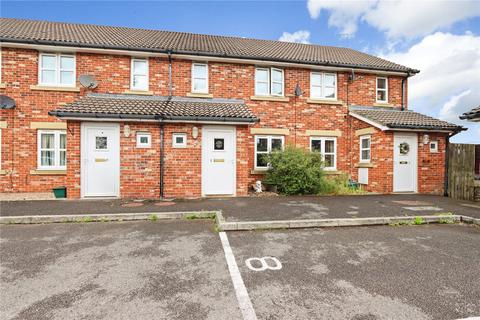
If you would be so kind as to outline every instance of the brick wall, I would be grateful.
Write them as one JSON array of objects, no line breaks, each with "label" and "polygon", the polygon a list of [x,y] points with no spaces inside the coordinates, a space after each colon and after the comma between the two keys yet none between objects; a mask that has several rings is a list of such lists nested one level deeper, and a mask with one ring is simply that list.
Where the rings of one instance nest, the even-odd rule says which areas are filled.
[{"label": "brick wall", "polygon": [[[209,92],[216,98],[230,98],[243,99],[261,121],[253,127],[280,128],[290,129],[285,139],[286,143],[309,148],[310,139],[305,130],[341,130],[342,134],[337,140],[337,168],[356,177],[358,158],[358,138],[354,134],[354,130],[368,125],[349,118],[347,105],[375,105],[376,75],[356,72],[356,81],[348,83],[348,72],[337,72],[337,83],[338,104],[309,103],[310,87],[310,69],[285,68],[285,93],[288,101],[261,101],[253,99],[255,66],[209,62]],[[30,128],[31,122],[42,121],[60,122],[57,118],[48,116],[48,112],[87,93],[83,87],[79,92],[44,91],[31,90],[30,86],[38,84],[38,52],[34,50],[2,48],[2,82],[7,85],[0,92],[16,99],[17,107],[13,110],[0,110],[0,121],[8,122],[8,128],[2,130],[2,169],[6,172],[0,175],[0,192],[28,192],[49,191],[52,186],[67,184],[69,188],[69,195],[77,198],[80,194],[80,150],[79,141],[80,123],[69,121],[67,132],[68,150],[67,162],[68,175],[35,175],[30,172],[37,168],[37,131]],[[129,138],[121,137],[122,148],[121,152],[122,162],[121,192],[124,197],[136,196],[140,185],[146,197],[156,197],[159,193],[159,125],[128,123],[133,133]],[[201,195],[201,130],[198,140],[188,139],[189,145],[187,149],[171,149],[171,133],[181,130],[190,133],[193,125],[165,125],[166,164],[165,171],[165,195],[195,197]],[[95,93],[123,93],[130,89],[130,56],[78,53],[76,57],[76,75],[93,74],[99,83]],[[372,159],[376,166],[370,170],[371,191],[390,192],[392,188],[389,176],[393,175],[391,151],[394,136],[390,133],[376,132],[372,140]],[[249,184],[262,177],[250,173],[254,166],[254,137],[250,132],[251,126],[238,126],[237,131],[237,195],[247,194]],[[149,90],[156,95],[168,95],[168,61],[163,58],[149,58]],[[174,96],[186,96],[191,90],[191,61],[174,59],[172,68],[173,92]],[[389,76],[389,103],[396,108],[401,107],[401,77]],[[419,192],[438,192],[440,176],[429,177],[430,169],[419,175]],[[135,133],[138,129],[152,132],[152,149],[148,150],[135,148]],[[419,155],[429,161],[430,168],[443,161],[444,156],[433,157],[421,153],[419,148]],[[298,82],[305,95],[295,99],[293,93]]]}]

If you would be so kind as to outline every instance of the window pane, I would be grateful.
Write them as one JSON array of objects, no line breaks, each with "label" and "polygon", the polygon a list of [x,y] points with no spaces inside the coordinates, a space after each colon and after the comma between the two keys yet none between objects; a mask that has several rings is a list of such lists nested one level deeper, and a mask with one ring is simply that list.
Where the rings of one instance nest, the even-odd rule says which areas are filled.
[{"label": "window pane", "polygon": [[55,83],[55,71],[49,71],[43,70],[41,73],[41,83]]},{"label": "window pane", "polygon": [[52,70],[56,69],[56,57],[54,56],[48,56],[42,55],[41,57],[41,61],[42,69],[48,69]]},{"label": "window pane", "polygon": [[65,166],[66,164],[66,151],[60,151],[60,166]]},{"label": "window pane", "polygon": [[268,83],[258,83],[257,81],[256,86],[256,91],[255,89],[256,95],[267,95],[270,93],[268,92],[269,88]]},{"label": "window pane", "polygon": [[272,94],[275,95],[282,95],[283,93],[283,85],[280,83],[272,83]]},{"label": "window pane", "polygon": [[262,154],[257,154],[257,167],[267,167],[267,154],[261,153]]},{"label": "window pane", "polygon": [[311,86],[321,86],[321,81],[322,79],[321,74],[312,73],[311,76]]},{"label": "window pane", "polygon": [[335,98],[335,88],[326,87],[325,89],[324,87],[325,93],[325,98]]},{"label": "window pane", "polygon": [[379,91],[381,90],[377,91],[377,100],[382,101],[386,101],[386,92],[384,91]]},{"label": "window pane", "polygon": [[334,153],[335,151],[335,146],[334,148],[335,142],[332,140],[326,140],[325,143],[325,151],[323,152],[328,153]]},{"label": "window pane", "polygon": [[60,134],[60,149],[66,149],[66,134]]},{"label": "window pane", "polygon": [[206,65],[194,65],[194,77],[197,78],[206,78],[207,74],[207,69]]},{"label": "window pane", "polygon": [[54,166],[54,151],[41,151],[41,166]]},{"label": "window pane", "polygon": [[331,87],[335,86],[335,77],[334,75],[326,74],[325,77],[325,86],[329,86]]},{"label": "window pane", "polygon": [[317,97],[317,98],[322,96],[321,87],[311,87],[311,97]]},{"label": "window pane", "polygon": [[41,149],[53,149],[54,147],[54,134],[42,134],[41,137]]},{"label": "window pane", "polygon": [[184,142],[184,137],[182,136],[179,136],[175,137],[175,143],[178,144],[183,144]]},{"label": "window pane", "polygon": [[268,70],[258,69],[256,71],[256,80],[258,81],[267,82],[269,81],[268,76]]},{"label": "window pane", "polygon": [[60,74],[60,83],[63,84],[74,84],[73,71],[62,71]]},{"label": "window pane", "polygon": [[107,149],[108,145],[108,140],[106,136],[96,136],[96,149],[98,150],[102,150]]},{"label": "window pane", "polygon": [[268,142],[267,138],[260,138],[258,139],[257,140],[257,151],[264,152],[268,151]]},{"label": "window pane", "polygon": [[141,76],[137,75],[133,77],[133,86],[134,88],[143,89],[147,89],[147,77],[145,76]]},{"label": "window pane", "polygon": [[370,139],[362,139],[362,146],[363,150],[365,148],[370,148]]},{"label": "window pane", "polygon": [[194,86],[193,90],[196,91],[206,91],[207,89],[207,83],[206,79],[194,79]]},{"label": "window pane", "polygon": [[311,150],[315,152],[321,152],[321,140],[311,140]]},{"label": "window pane", "polygon": [[382,78],[378,78],[377,81],[377,88],[380,89],[386,89],[386,79]]},{"label": "window pane", "polygon": [[73,70],[74,68],[74,58],[72,57],[60,57],[60,68],[62,69]]},{"label": "window pane", "polygon": [[362,150],[362,160],[369,160],[370,158],[370,150]]},{"label": "window pane", "polygon": [[328,154],[327,154],[323,157],[325,157],[325,162],[324,166],[327,167],[334,167],[334,155]]},{"label": "window pane", "polygon": [[147,73],[147,65],[146,61],[135,61],[133,62],[134,74],[139,74],[146,75]]},{"label": "window pane", "polygon": [[272,69],[272,81],[279,82],[283,82],[283,72],[279,70],[276,70]]},{"label": "window pane", "polygon": [[278,151],[282,150],[282,139],[276,138],[272,138],[271,141],[271,150],[274,151]]}]

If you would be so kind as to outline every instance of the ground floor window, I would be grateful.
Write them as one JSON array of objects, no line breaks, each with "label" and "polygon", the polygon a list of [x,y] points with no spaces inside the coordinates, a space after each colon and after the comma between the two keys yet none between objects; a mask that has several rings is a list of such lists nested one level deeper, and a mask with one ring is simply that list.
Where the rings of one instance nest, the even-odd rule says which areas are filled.
[{"label": "ground floor window", "polygon": [[324,170],[336,170],[336,148],[337,150],[336,141],[336,137],[311,137],[310,144],[310,150],[313,152],[321,152],[324,163]]},{"label": "ground floor window", "polygon": [[371,136],[361,136],[360,139],[360,162],[370,162],[371,160]]},{"label": "ground floor window", "polygon": [[57,170],[66,170],[66,132],[63,130],[38,130],[38,169]]},{"label": "ground floor window", "polygon": [[266,159],[265,160],[265,155],[275,151],[283,150],[284,146],[284,136],[255,136],[255,169],[268,169],[268,163]]}]

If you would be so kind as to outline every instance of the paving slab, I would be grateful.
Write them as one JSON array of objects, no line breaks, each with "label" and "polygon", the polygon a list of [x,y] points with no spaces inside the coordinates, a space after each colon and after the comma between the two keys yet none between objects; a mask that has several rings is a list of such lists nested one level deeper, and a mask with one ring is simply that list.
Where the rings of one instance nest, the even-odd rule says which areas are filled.
[{"label": "paving slab", "polygon": [[220,241],[210,221],[140,222],[47,224],[49,225],[0,225],[1,276],[0,281],[0,319],[6,319],[203,319],[242,319]]},{"label": "paving slab", "polygon": [[[480,316],[480,283],[478,276],[480,272],[480,228],[470,225],[424,225],[420,226],[386,226],[355,228],[314,229],[238,232],[228,233],[231,246],[254,308],[259,319],[334,319],[417,320],[428,319],[447,320]],[[254,268],[261,269],[261,257],[275,257],[281,264],[281,268],[257,271],[247,267],[246,260],[255,262]],[[269,259],[268,264],[274,267],[273,260]]]}]

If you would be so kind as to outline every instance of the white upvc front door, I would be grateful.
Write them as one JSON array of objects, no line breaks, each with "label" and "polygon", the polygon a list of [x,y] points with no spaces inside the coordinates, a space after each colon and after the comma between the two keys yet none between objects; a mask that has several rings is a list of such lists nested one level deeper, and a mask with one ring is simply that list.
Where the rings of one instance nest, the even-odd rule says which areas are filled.
[{"label": "white upvc front door", "polygon": [[416,133],[411,134],[405,133],[394,133],[394,161],[393,192],[417,192],[417,174],[418,167],[417,160],[418,138]]},{"label": "white upvc front door", "polygon": [[120,181],[120,128],[119,124],[105,123],[82,123],[81,138],[81,183],[82,197],[119,197]]},{"label": "white upvc front door", "polygon": [[235,127],[219,126],[204,126],[202,129],[202,195],[206,196],[211,195],[235,195],[236,191],[236,131]]}]

